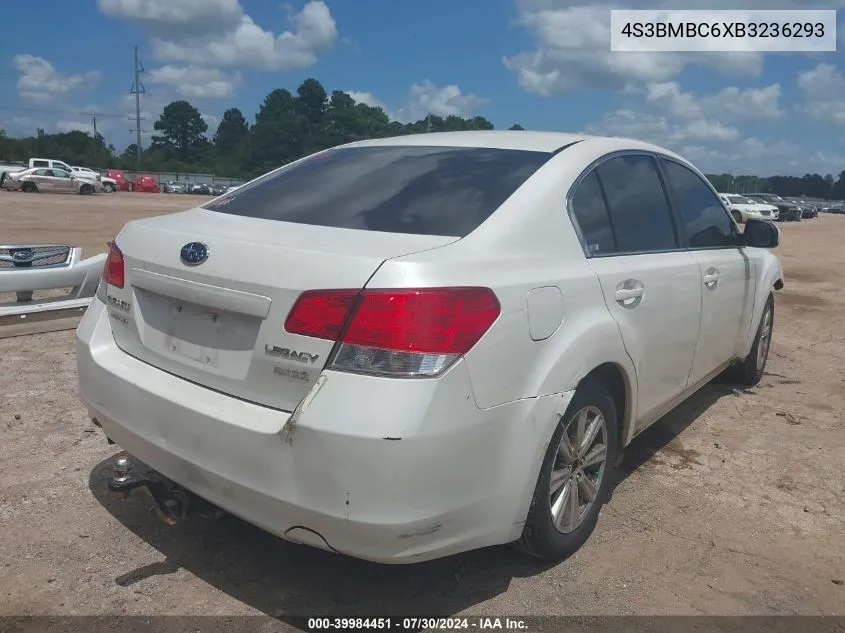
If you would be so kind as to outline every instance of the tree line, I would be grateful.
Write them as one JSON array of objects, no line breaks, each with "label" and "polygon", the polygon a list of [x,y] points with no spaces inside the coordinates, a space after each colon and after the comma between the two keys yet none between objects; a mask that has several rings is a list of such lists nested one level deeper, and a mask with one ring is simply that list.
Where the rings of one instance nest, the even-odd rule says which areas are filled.
[{"label": "tree line", "polygon": [[[431,132],[494,129],[493,124],[484,117],[430,116],[412,123],[404,123],[390,119],[383,109],[356,102],[350,95],[342,91],[327,92],[318,80],[310,78],[302,82],[294,94],[283,88],[272,90],[264,99],[251,124],[238,107],[226,110],[213,134],[197,107],[185,100],[174,101],[165,106],[154,126],[155,132],[148,147],[141,152],[140,171],[211,174],[244,179],[254,177],[316,151],[357,140]],[[99,168],[138,169],[136,145],[132,144],[119,154],[99,133],[93,135],[80,131],[50,134],[39,129],[36,136],[12,139],[0,130],[0,161],[23,161],[35,156],[58,158],[70,164]],[[835,180],[832,175],[774,176],[766,178],[725,174],[707,174],[718,191],[741,193],[771,192],[786,196],[808,196],[829,199],[845,199],[845,169]],[[509,129],[522,130],[522,126],[515,124]]]},{"label": "tree line", "polygon": [[[495,126],[484,117],[432,116],[412,123],[392,122],[383,109],[356,102],[349,94],[335,90],[329,95],[319,81],[308,78],[298,88],[295,95],[283,88],[272,90],[263,100],[251,125],[239,108],[231,108],[225,111],[215,131],[211,131],[198,109],[186,100],[174,101],[165,106],[154,126],[154,133],[149,144],[141,153],[140,170],[186,173],[206,173],[235,178],[254,177],[313,152],[356,140],[438,131],[491,130]],[[0,135],[0,160],[25,160],[33,156],[57,157],[69,163],[98,168],[138,169],[136,144],[132,144],[119,154],[99,133],[94,136],[81,131],[53,134],[39,130],[35,137],[11,138]],[[523,129],[518,124],[510,129]]]}]

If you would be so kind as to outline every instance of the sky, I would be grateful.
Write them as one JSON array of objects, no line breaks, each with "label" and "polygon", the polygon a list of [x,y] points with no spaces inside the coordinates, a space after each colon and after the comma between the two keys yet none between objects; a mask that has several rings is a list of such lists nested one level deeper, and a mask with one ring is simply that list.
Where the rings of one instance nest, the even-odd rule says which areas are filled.
[{"label": "sky", "polygon": [[[119,151],[134,141],[133,54],[135,44],[144,67],[141,103],[145,146],[162,107],[173,99],[187,99],[202,111],[212,137],[223,111],[237,106],[251,122],[264,96],[274,88],[294,90],[307,77],[317,78],[329,92],[343,89],[360,102],[383,107],[394,120],[415,121],[428,115],[483,115],[501,129],[517,123],[528,129],[579,132],[643,139],[679,152],[706,172],[762,175],[818,173],[838,175],[845,167],[845,61],[842,53],[637,53],[609,52],[610,3],[561,0],[305,0],[75,0],[44,0],[36,10],[25,2],[3,3],[2,22],[15,28],[4,30],[0,45],[0,126],[11,136],[76,129],[90,132],[95,116],[98,130]],[[738,8],[730,0],[615,0],[613,8]],[[845,0],[744,0],[741,9],[839,8],[839,21],[845,16]],[[845,28],[839,26],[839,47],[845,45]]]}]

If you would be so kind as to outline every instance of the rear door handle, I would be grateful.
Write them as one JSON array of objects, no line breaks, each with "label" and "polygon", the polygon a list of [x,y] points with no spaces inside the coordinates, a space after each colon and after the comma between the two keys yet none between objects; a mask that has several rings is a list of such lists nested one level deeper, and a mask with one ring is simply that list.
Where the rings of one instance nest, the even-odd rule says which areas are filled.
[{"label": "rear door handle", "polygon": [[711,289],[716,287],[718,283],[719,279],[719,274],[718,270],[714,268],[709,268],[703,276],[703,281],[704,285]]},{"label": "rear door handle", "polygon": [[644,289],[642,288],[631,288],[629,289],[620,289],[616,291],[615,295],[617,301],[625,301],[642,297]]},{"label": "rear door handle", "polygon": [[642,283],[633,279],[627,279],[616,286],[615,295],[615,299],[622,307],[629,308],[633,308],[637,306],[641,303],[644,292],[644,287]]}]

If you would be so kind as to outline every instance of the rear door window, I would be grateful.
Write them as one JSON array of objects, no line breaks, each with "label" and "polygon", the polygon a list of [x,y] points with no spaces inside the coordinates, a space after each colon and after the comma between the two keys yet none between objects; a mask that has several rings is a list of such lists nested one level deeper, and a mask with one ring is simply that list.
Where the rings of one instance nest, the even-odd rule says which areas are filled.
[{"label": "rear door window", "polygon": [[597,177],[604,192],[616,240],[617,250],[621,253],[633,253],[656,252],[678,248],[676,233],[669,204],[659,176],[654,158],[648,155],[632,154],[610,158],[596,168]]},{"label": "rear door window", "polygon": [[617,249],[606,205],[595,171],[591,171],[578,185],[571,201],[572,212],[581,232],[588,255],[599,255],[611,253]]},{"label": "rear door window", "polygon": [[288,222],[332,227],[411,234],[465,237],[482,223],[540,167],[553,155],[547,152],[481,148],[411,146],[344,147],[314,155],[280,170],[207,204],[203,208],[223,213]]}]

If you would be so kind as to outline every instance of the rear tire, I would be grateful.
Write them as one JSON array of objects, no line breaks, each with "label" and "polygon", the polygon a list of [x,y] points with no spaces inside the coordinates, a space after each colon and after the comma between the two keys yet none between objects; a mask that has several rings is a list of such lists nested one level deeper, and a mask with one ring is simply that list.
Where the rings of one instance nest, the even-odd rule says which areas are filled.
[{"label": "rear tire", "polygon": [[[513,544],[528,554],[547,561],[558,561],[574,553],[585,543],[594,530],[601,508],[607,499],[612,484],[614,466],[618,450],[618,419],[614,401],[607,387],[599,381],[590,381],[580,385],[565,414],[561,417],[545,455],[521,539]],[[601,414],[604,426],[598,430],[593,440],[578,447],[577,437],[589,435],[579,433],[579,417],[586,415],[582,425],[589,430]],[[603,443],[604,462],[598,464],[592,463]],[[567,453],[572,454],[573,446],[577,455],[574,461],[565,457]],[[589,500],[584,507],[579,506],[582,500]],[[563,443],[565,432],[569,443]],[[553,494],[553,476],[555,489]]]},{"label": "rear tire", "polygon": [[38,188],[34,183],[28,182],[24,182],[21,187],[21,191],[28,193],[38,193]]},{"label": "rear tire", "polygon": [[104,183],[104,191],[108,193],[114,193],[116,189],[115,186],[110,183],[106,183],[105,185]]},{"label": "rear tire", "polygon": [[86,184],[80,188],[79,194],[84,195],[92,195],[95,191],[93,186]]},{"label": "rear tire", "polygon": [[753,345],[747,357],[729,369],[727,374],[729,379],[745,386],[752,387],[759,383],[764,374],[770,348],[774,323],[774,299],[770,293],[760,321]]}]

